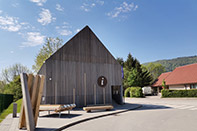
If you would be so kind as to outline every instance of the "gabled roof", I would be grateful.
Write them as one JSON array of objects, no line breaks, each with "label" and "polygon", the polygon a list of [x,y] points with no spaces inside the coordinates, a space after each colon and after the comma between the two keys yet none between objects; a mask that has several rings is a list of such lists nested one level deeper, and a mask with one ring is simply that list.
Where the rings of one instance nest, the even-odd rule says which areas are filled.
[{"label": "gabled roof", "polygon": [[[158,87],[158,86],[162,86],[162,81],[163,81],[163,79],[166,79],[171,74],[171,72],[162,73],[158,78],[155,83],[152,85],[152,87]],[[166,81],[166,80],[165,80]]]},{"label": "gabled roof", "polygon": [[165,79],[166,83],[166,85],[173,85],[184,84],[188,84],[197,83],[197,63],[193,64],[188,65],[175,68],[169,76]]},{"label": "gabled roof", "polygon": [[153,87],[155,87],[162,86],[162,82],[164,78],[165,79],[166,85],[175,85],[192,84],[197,83],[197,63],[193,64],[188,65],[175,68],[172,72],[163,73],[159,76],[157,80],[152,86]]},{"label": "gabled roof", "polygon": [[98,38],[91,29],[87,26],[86,26],[74,36],[59,49],[46,60],[46,61],[51,60],[71,61],[82,62],[80,61],[87,62],[96,63],[100,63],[119,64],[109,51]]}]

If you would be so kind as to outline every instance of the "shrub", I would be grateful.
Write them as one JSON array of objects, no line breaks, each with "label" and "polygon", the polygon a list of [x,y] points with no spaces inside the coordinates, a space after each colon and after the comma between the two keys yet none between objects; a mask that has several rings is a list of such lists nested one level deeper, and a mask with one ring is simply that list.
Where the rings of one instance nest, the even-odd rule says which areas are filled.
[{"label": "shrub", "polygon": [[124,95],[124,97],[130,97],[130,87],[129,87],[125,90]]},{"label": "shrub", "polygon": [[20,76],[16,76],[13,81],[12,81],[8,84],[5,85],[3,94],[12,94],[14,98],[14,102],[22,98],[22,92],[21,85]]},{"label": "shrub", "polygon": [[162,97],[197,97],[197,89],[185,90],[170,90],[164,89],[160,92],[162,93]]},{"label": "shrub", "polygon": [[142,88],[140,87],[130,87],[130,97],[143,97]]}]

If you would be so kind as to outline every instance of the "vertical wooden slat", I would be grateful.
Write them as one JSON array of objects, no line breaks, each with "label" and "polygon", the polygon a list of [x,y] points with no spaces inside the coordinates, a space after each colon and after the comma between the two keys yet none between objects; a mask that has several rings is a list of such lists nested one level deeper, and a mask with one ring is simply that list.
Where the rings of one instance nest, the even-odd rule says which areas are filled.
[{"label": "vertical wooden slat", "polygon": [[73,88],[73,104],[75,104],[75,88]]},{"label": "vertical wooden slat", "polygon": [[23,102],[26,121],[27,130],[32,131],[34,131],[35,127],[35,124],[33,114],[31,102],[30,97],[29,90],[28,90],[27,75],[24,73],[23,73],[19,76],[21,76],[21,82],[23,97]]},{"label": "vertical wooden slat", "polygon": [[94,84],[94,103],[96,106],[96,84]]},{"label": "vertical wooden slat", "polygon": [[20,114],[19,121],[19,127],[18,125],[19,129],[20,129],[24,127],[26,127],[25,117],[24,106],[22,101]]},{"label": "vertical wooden slat", "polygon": [[[19,129],[20,129],[24,127],[26,127],[26,123],[25,116],[24,105],[22,101],[20,114],[19,121]],[[28,90],[30,94],[30,98],[31,98],[32,84],[33,78],[33,74],[29,74],[28,77],[27,81],[28,80],[27,86],[28,84]]]},{"label": "vertical wooden slat", "polygon": [[35,117],[35,109],[36,103],[38,96],[37,98],[38,92],[39,79],[39,75],[36,75],[34,80],[32,92],[32,97],[31,101],[34,115]]},{"label": "vertical wooden slat", "polygon": [[38,95],[37,102],[36,103],[35,114],[34,118],[35,122],[35,127],[37,125],[37,121],[39,113],[39,109],[41,101],[41,99],[43,92],[44,82],[45,76],[40,76],[40,81]]},{"label": "vertical wooden slat", "polygon": [[86,88],[87,90],[86,83],[86,73],[84,73],[84,106],[88,105],[86,103],[86,96],[87,98],[86,93]]},{"label": "vertical wooden slat", "polygon": [[103,89],[103,103],[105,104],[106,103],[105,92],[105,86]]},{"label": "vertical wooden slat", "polygon": [[55,82],[55,103],[56,105],[58,101],[58,97],[57,86],[57,82]]}]

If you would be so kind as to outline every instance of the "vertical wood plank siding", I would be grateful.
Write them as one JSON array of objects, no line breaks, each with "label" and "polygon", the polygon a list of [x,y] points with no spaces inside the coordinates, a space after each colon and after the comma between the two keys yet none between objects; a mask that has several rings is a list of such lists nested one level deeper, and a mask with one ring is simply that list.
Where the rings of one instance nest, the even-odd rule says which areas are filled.
[{"label": "vertical wood plank siding", "polygon": [[[88,105],[95,103],[94,89],[94,85],[96,85],[96,104],[104,104],[104,97],[106,104],[112,103],[111,88],[112,85],[122,85],[121,76],[121,67],[119,64],[101,42],[91,30],[87,25],[84,29],[83,29],[56,52],[49,58],[48,58],[43,66],[39,72],[39,74],[42,74],[46,76],[46,82],[43,96],[45,97],[45,101],[42,102],[45,104],[68,104],[73,103],[73,99],[75,98],[75,102],[78,107],[83,107],[85,103]],[[107,84],[105,88],[105,93],[103,93],[103,88],[98,86],[97,82],[98,76],[105,76],[107,79]],[[84,83],[84,72],[86,75],[86,83]],[[75,89],[75,97],[73,96],[73,89]],[[86,103],[84,100],[84,95],[86,95]],[[84,85],[86,85],[86,93],[85,89]],[[57,85],[57,90],[54,89]]]}]

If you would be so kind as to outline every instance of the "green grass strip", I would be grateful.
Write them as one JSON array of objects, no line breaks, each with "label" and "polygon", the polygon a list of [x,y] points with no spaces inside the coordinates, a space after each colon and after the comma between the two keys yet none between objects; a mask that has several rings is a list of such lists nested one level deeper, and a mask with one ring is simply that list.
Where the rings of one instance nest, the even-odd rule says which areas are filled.
[{"label": "green grass strip", "polygon": [[[3,111],[0,115],[0,124],[7,116],[8,115],[11,113],[13,113],[13,104],[14,103],[10,104],[8,108]],[[18,99],[20,100],[16,101],[17,105],[17,113],[20,113],[21,103],[22,103],[22,99]]]}]

